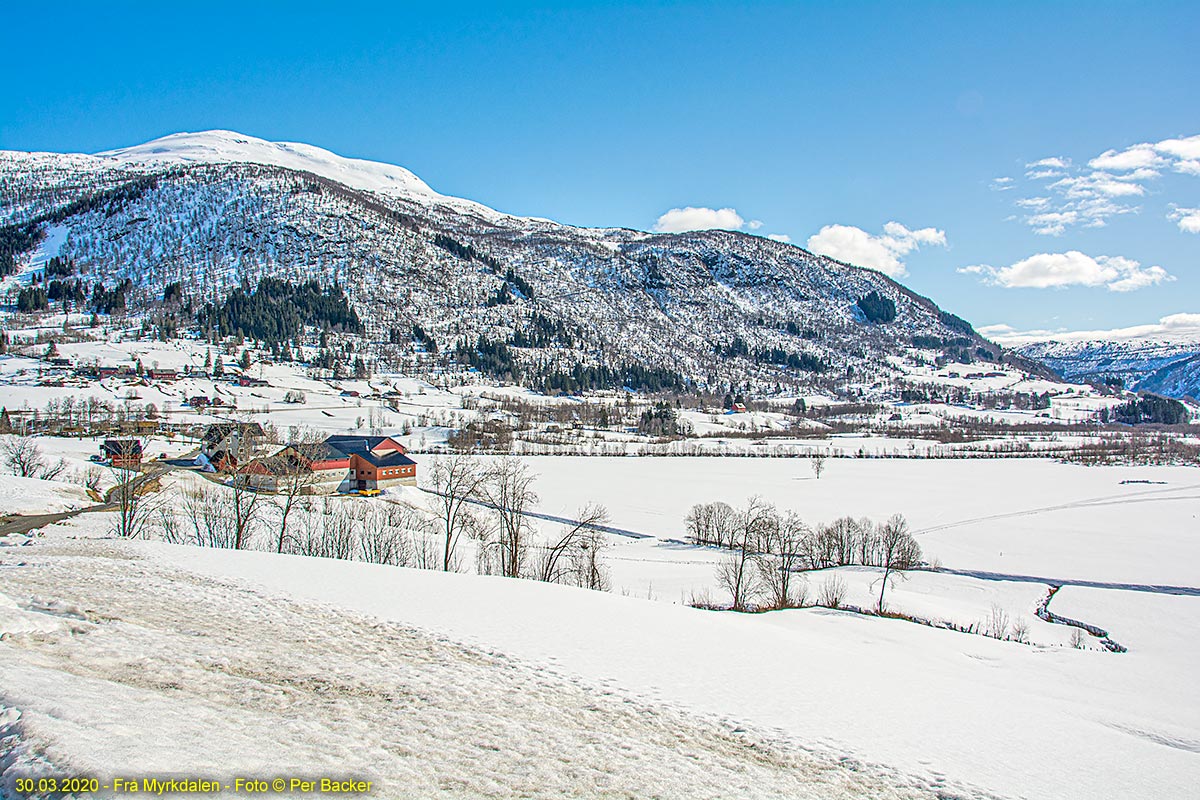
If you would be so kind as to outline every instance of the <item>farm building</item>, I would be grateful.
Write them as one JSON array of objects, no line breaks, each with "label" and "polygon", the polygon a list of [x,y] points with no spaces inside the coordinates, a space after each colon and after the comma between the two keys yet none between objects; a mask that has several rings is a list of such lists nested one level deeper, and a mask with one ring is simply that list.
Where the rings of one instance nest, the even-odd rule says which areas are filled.
[{"label": "farm building", "polygon": [[387,488],[393,485],[416,485],[416,463],[406,456],[404,445],[387,436],[342,436],[330,436],[321,443],[288,445],[273,455],[250,462],[244,470],[251,475],[251,484],[262,490],[279,491],[296,481],[302,484],[302,493],[314,494]]},{"label": "farm building", "polygon": [[349,459],[349,478],[353,490],[373,490],[398,485],[416,485],[416,463],[406,455],[406,447],[390,437],[384,436],[365,436],[341,435],[326,438],[325,444],[347,455]]},{"label": "farm building", "polygon": [[237,467],[239,461],[244,462],[256,452],[262,444],[266,434],[261,425],[256,423],[222,423],[211,425],[205,431],[201,445],[203,454],[215,468],[221,471],[228,471]]},{"label": "farm building", "polygon": [[357,491],[381,489],[399,485],[416,485],[416,463],[405,454],[393,451],[378,453],[370,451],[352,453],[350,458],[351,478]]},{"label": "farm building", "polygon": [[139,469],[143,455],[143,446],[141,441],[137,439],[107,439],[102,444],[100,449],[102,458],[116,468],[125,469]]}]

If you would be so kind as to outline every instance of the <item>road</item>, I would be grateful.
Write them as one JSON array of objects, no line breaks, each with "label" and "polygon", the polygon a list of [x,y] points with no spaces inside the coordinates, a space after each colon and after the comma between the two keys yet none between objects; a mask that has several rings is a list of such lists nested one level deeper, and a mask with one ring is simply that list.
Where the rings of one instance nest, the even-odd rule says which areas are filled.
[{"label": "road", "polygon": [[[103,502],[70,511],[47,514],[29,515],[18,515],[10,518],[0,526],[0,537],[16,534],[25,534],[32,530],[57,523],[84,513],[111,511],[117,509],[118,503],[109,499]],[[163,462],[150,462],[144,472],[134,479],[135,488],[160,477],[173,469],[174,465]],[[107,498],[111,498],[114,490],[110,488]]]}]

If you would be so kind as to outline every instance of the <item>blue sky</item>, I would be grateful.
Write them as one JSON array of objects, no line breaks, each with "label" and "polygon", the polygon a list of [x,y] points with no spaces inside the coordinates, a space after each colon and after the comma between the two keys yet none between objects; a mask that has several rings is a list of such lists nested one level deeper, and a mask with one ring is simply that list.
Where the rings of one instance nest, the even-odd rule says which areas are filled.
[{"label": "blue sky", "polygon": [[878,267],[980,326],[1003,324],[1019,329],[1105,329],[1153,322],[1169,314],[1200,313],[1200,174],[1194,174],[1200,131],[1200,8],[1194,3],[1001,3],[834,3],[287,4],[207,2],[198,7],[114,2],[7,9],[0,41],[0,149],[93,152],[137,143],[176,131],[226,128],[269,139],[309,142],[346,155],[402,164],[441,192],[468,197],[502,210],[583,225],[671,228],[691,224],[737,225]]}]

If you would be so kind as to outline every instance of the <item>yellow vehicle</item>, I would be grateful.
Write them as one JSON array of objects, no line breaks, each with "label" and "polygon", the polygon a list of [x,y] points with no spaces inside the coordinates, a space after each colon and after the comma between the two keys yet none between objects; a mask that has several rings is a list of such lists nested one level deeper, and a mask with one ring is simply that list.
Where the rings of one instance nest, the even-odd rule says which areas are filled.
[{"label": "yellow vehicle", "polygon": [[357,494],[363,497],[374,497],[380,495],[381,491],[377,489],[361,489],[363,490],[358,490]]}]

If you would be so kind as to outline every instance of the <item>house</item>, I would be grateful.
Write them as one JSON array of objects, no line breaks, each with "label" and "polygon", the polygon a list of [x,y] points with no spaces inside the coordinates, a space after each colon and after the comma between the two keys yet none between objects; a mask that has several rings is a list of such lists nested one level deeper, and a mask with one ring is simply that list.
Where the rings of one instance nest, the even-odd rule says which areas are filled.
[{"label": "house", "polygon": [[169,369],[151,368],[146,373],[149,378],[153,380],[173,381],[177,379],[178,375],[177,370]]},{"label": "house", "polygon": [[[295,486],[301,494],[314,494],[309,484],[312,473],[304,464],[291,457],[284,450],[270,456],[253,459],[240,469],[240,473],[247,475],[250,486],[259,491],[287,491],[290,485]],[[289,484],[294,479],[297,483]]]},{"label": "house", "polygon": [[407,451],[403,445],[388,436],[360,436],[342,435],[328,437],[324,444],[348,456],[350,488],[357,490],[370,490],[386,488],[397,485],[417,485],[416,463],[406,455]]},{"label": "house", "polygon": [[304,469],[308,471],[311,490],[313,494],[322,494],[349,489],[348,479],[351,459],[350,454],[326,442],[311,444],[292,444],[280,451],[279,455],[288,458],[294,469]]},{"label": "house", "polygon": [[70,359],[65,357],[53,357],[49,359],[49,363],[53,366],[58,367],[70,367],[71,365]]},{"label": "house", "polygon": [[237,380],[239,387],[266,387],[270,385],[266,380],[254,378],[244,375],[240,375]]},{"label": "house", "polygon": [[379,489],[397,485],[416,485],[416,463],[407,457],[405,447],[388,436],[332,436],[320,443],[288,445],[270,457],[255,459],[247,464],[243,471],[250,476],[250,484],[260,490],[279,491],[285,488],[290,480],[299,479],[301,494],[328,494],[332,492]]},{"label": "house", "polygon": [[265,432],[259,423],[221,423],[208,426],[202,438],[201,449],[203,454],[215,468],[221,471],[229,471],[236,468],[239,462],[244,462],[251,458],[261,445],[265,437]]},{"label": "house", "polygon": [[404,453],[393,451],[378,453],[370,451],[351,453],[350,462],[350,479],[355,490],[376,490],[398,485],[416,485],[416,463]]},{"label": "house", "polygon": [[187,402],[194,409],[203,409],[210,405],[209,398],[202,395],[189,398]]},{"label": "house", "polygon": [[141,441],[137,439],[106,439],[102,444],[100,449],[103,460],[111,464],[114,468],[127,469],[139,469],[143,455],[143,446]]},{"label": "house", "polygon": [[745,413],[747,409],[743,403],[736,403],[736,402],[732,404],[731,409],[730,409],[732,413]]}]

